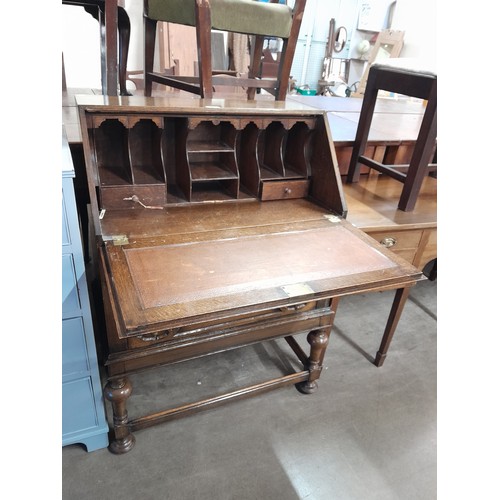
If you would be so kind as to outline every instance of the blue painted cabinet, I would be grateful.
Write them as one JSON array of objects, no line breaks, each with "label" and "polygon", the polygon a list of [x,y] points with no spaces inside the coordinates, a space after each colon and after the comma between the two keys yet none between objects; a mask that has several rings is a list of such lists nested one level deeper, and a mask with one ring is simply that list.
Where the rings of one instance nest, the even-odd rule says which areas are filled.
[{"label": "blue painted cabinet", "polygon": [[68,146],[63,133],[62,207],[62,446],[81,442],[89,452],[108,446],[108,425],[106,420],[104,403],[98,366],[89,297],[86,279],[82,244],[73,183],[74,171]]}]

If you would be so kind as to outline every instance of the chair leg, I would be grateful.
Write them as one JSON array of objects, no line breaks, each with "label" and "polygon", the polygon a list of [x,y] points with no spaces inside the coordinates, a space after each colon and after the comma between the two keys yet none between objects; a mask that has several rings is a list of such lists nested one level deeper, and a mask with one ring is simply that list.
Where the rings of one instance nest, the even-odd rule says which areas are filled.
[{"label": "chair leg", "polygon": [[156,31],[157,21],[145,17],[144,20],[144,96],[151,96],[152,92],[152,80],[149,74],[153,71]]},{"label": "chair leg", "polygon": [[428,170],[428,165],[431,160],[437,135],[437,79],[431,90],[422,122],[408,170],[399,202],[398,208],[403,211],[413,211],[424,179]]},{"label": "chair leg", "polygon": [[358,162],[360,156],[364,154],[372,121],[374,111],[377,99],[378,90],[375,83],[375,71],[370,71],[365,91],[363,98],[361,111],[350,161],[347,177],[347,183],[354,183],[359,181],[360,171],[361,166]]},{"label": "chair leg", "polygon": [[[261,61],[265,37],[260,35],[256,35],[253,40],[251,55],[251,62],[250,64],[248,78],[256,78],[260,76]],[[252,100],[256,98],[255,97],[257,87],[248,87],[247,93],[248,99]]]},{"label": "chair leg", "polygon": [[196,29],[198,56],[200,95],[201,98],[212,98],[213,94],[212,79],[212,66],[211,43],[211,23],[210,6],[206,0],[196,0],[195,5]]},{"label": "chair leg", "polygon": [[126,86],[127,63],[130,39],[130,20],[128,14],[123,8],[119,7],[118,10],[118,21],[119,43],[119,77],[120,95],[131,95],[131,93],[127,91]]},{"label": "chair leg", "polygon": [[108,94],[107,75],[106,52],[106,37],[105,14],[103,10],[99,9],[98,14],[99,20],[100,40],[101,62],[101,81],[102,92],[105,96]]},{"label": "chair leg", "polygon": [[283,48],[278,71],[278,86],[275,98],[279,101],[282,101],[286,99],[289,83],[289,79],[292,65],[300,30],[302,20],[306,4],[306,0],[295,0],[293,19],[290,34],[288,39],[283,40]]}]

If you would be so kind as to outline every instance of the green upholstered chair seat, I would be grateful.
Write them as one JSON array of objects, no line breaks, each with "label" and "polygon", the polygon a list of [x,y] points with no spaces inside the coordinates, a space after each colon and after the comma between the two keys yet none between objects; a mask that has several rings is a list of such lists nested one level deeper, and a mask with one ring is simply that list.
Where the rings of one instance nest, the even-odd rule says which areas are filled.
[{"label": "green upholstered chair seat", "polygon": [[[288,38],[290,34],[292,22],[292,9],[286,5],[261,2],[254,0],[210,0],[212,28],[224,31]],[[150,19],[184,25],[195,26],[195,0],[149,0],[145,4],[145,15]]]}]

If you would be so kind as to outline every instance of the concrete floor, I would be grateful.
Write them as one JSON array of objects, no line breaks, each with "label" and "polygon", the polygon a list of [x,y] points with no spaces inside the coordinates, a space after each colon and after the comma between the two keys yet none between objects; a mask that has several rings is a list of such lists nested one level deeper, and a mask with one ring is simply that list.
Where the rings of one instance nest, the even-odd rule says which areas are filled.
[{"label": "concrete floor", "polygon": [[[370,362],[377,351],[394,292],[380,292],[341,299],[317,393],[302,395],[292,386],[136,432],[136,444],[133,451],[117,457],[105,449],[87,453],[80,444],[62,448],[62,499],[67,500],[185,500],[296,500],[431,500],[437,497],[436,420],[436,403],[437,281],[422,281],[413,288],[383,367],[377,368]],[[299,367],[295,357],[284,341],[278,340],[147,372],[132,378],[134,392],[129,401],[129,414],[132,419],[154,409],[160,409],[272,377]]]}]

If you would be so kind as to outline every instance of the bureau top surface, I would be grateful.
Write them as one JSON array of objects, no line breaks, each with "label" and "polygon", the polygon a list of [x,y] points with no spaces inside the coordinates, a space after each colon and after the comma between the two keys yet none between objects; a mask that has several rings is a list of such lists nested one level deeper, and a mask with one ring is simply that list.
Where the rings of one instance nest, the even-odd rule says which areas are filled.
[{"label": "bureau top surface", "polygon": [[84,108],[88,111],[123,112],[125,108],[129,112],[168,113],[173,114],[177,113],[226,114],[258,114],[295,115],[299,114],[312,115],[324,114],[324,112],[302,103],[293,101],[249,100],[235,99],[210,99],[171,97],[115,96],[77,95],[75,98],[77,106]]},{"label": "bureau top surface", "polygon": [[[175,207],[160,211],[137,210],[132,214],[135,221],[119,210],[106,214],[103,220],[108,233],[103,254],[123,330],[120,335],[125,337],[183,325],[209,318],[218,318],[292,304],[399,284],[412,284],[421,274],[412,266],[390,252],[344,220],[305,200],[289,200],[276,202],[249,202],[245,204]],[[110,235],[121,233],[119,241]]]}]

